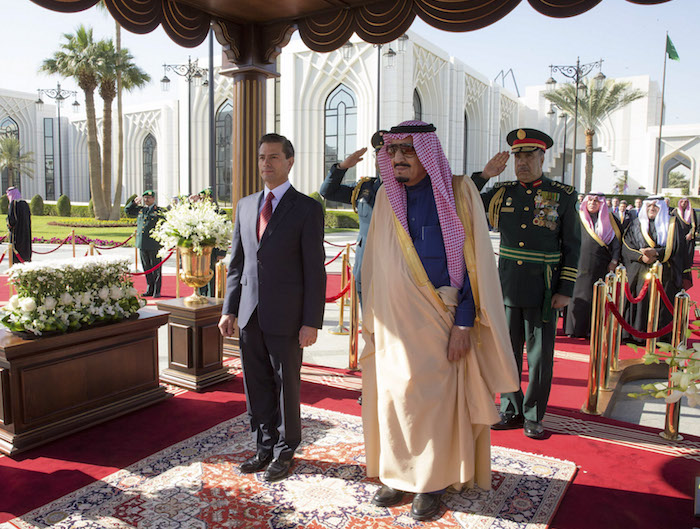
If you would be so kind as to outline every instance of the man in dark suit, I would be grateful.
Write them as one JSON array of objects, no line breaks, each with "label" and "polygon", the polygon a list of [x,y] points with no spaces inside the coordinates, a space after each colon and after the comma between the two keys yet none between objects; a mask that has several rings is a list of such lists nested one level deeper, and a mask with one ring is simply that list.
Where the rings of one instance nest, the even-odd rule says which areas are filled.
[{"label": "man in dark suit", "polygon": [[266,469],[264,476],[265,481],[279,481],[289,474],[294,453],[301,440],[300,397],[300,375],[303,347],[311,346],[317,340],[317,330],[322,327],[326,277],[324,265],[323,228],[323,212],[320,203],[294,189],[287,178],[294,162],[294,149],[288,139],[277,134],[265,134],[258,143],[258,167],[266,189],[241,199],[237,205],[232,246],[232,256],[227,277],[227,289],[219,325],[223,337],[232,336],[237,319],[240,333],[245,389],[251,428],[256,445],[256,455],[240,465],[241,472],[252,473]]}]

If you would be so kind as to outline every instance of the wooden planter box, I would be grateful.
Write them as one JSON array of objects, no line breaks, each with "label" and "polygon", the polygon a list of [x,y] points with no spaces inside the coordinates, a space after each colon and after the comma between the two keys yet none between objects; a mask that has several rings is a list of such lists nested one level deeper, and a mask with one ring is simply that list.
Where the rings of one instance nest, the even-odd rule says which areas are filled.
[{"label": "wooden planter box", "polygon": [[169,313],[141,308],[138,318],[61,335],[28,340],[22,339],[5,330],[0,330],[0,452],[12,455],[168,398],[164,388],[159,385],[158,352],[158,328],[167,323]]}]

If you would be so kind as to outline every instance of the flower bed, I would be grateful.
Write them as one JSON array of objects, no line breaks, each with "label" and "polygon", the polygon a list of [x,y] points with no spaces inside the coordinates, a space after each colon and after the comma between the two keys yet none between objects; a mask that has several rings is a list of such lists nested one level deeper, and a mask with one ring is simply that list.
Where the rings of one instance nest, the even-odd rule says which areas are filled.
[{"label": "flower bed", "polygon": [[99,228],[104,227],[136,227],[136,220],[127,218],[116,220],[99,220],[87,218],[72,218],[67,220],[50,221],[46,224],[56,226],[79,227]]},{"label": "flower bed", "polygon": [[90,257],[76,261],[72,259],[47,263],[31,263],[15,265],[8,270],[9,282],[18,291],[0,311],[0,322],[14,332],[25,332],[39,336],[48,332],[66,332],[97,323],[120,321],[136,313],[145,303],[138,295],[133,285],[129,271],[130,260],[99,257]]}]

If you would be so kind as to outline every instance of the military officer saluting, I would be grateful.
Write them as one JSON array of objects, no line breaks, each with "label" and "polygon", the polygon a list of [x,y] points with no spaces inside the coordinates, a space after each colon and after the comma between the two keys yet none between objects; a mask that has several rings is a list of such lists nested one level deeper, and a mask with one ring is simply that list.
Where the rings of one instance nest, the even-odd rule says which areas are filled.
[{"label": "military officer saluting", "polygon": [[[522,372],[523,346],[527,346],[529,381],[525,396],[522,391],[501,395],[501,420],[492,429],[510,429],[524,427],[525,436],[538,439],[544,438],[543,420],[551,387],[554,347],[558,310],[568,305],[575,284],[580,248],[580,224],[576,207],[577,193],[573,187],[549,179],[542,174],[545,151],[553,145],[553,140],[546,134],[535,129],[521,128],[508,133],[507,140],[515,159],[516,181],[499,183],[481,195],[490,223],[500,231],[499,272],[512,345],[518,368]],[[480,190],[487,181],[504,170],[509,154],[503,151],[492,158],[481,173],[476,173],[471,177]]]},{"label": "military officer saluting", "polygon": [[[125,205],[125,213],[132,217],[137,216],[137,225],[135,243],[135,247],[139,249],[140,256],[143,269],[147,271],[160,264],[161,258],[156,255],[161,248],[161,244],[150,236],[158,220],[162,219],[162,212],[155,202],[155,193],[151,190],[146,190],[141,197],[136,197]],[[148,287],[144,295],[156,298],[160,297],[162,277],[160,266],[152,272],[145,275]]]},{"label": "military officer saluting", "polygon": [[[360,161],[368,148],[363,148],[351,154],[343,161],[332,165],[326,178],[319,189],[320,194],[327,200],[350,204],[358,214],[359,228],[353,273],[355,278],[358,295],[361,303],[361,279],[360,274],[365,243],[371,219],[376,194],[382,184],[380,177],[364,177],[352,185],[346,185],[341,183],[348,169],[352,168]],[[376,154],[384,145],[383,135],[386,131],[381,130],[372,135],[371,142]]]}]

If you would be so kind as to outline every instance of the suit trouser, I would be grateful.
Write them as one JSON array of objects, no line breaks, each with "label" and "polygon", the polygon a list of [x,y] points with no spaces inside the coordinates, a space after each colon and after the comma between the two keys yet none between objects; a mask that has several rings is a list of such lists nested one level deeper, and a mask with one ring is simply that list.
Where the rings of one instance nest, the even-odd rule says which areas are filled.
[{"label": "suit trouser", "polygon": [[265,456],[271,453],[275,459],[290,460],[301,441],[300,396],[300,374],[303,352],[299,344],[298,334],[291,336],[263,333],[258,322],[258,312],[256,308],[248,323],[241,331],[241,345],[245,392],[251,428],[259,456]]},{"label": "suit trouser", "polygon": [[501,394],[501,412],[508,415],[521,415],[528,420],[540,422],[544,417],[550,392],[552,379],[554,349],[558,311],[552,309],[552,316],[550,322],[542,322],[542,307],[516,307],[506,306],[505,311],[513,350],[519,374],[522,374],[523,360],[523,346],[527,343],[528,377],[528,386],[524,396],[521,388],[517,392]]},{"label": "suit trouser", "polygon": [[[143,269],[146,271],[151,269],[161,263],[161,258],[156,256],[159,250],[146,250],[140,249],[140,256]],[[148,291],[160,295],[162,278],[162,268],[158,267],[155,271],[145,275],[148,287]]]}]

